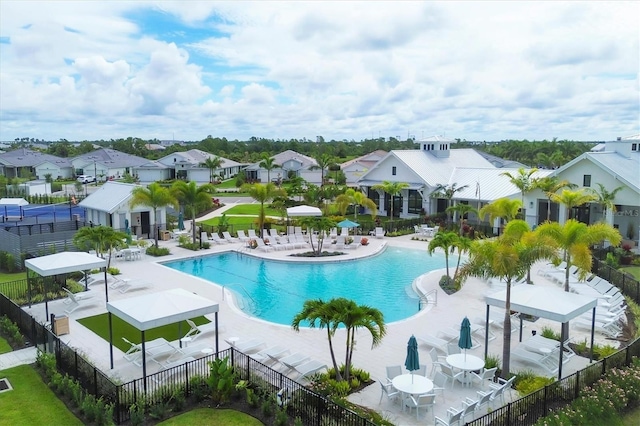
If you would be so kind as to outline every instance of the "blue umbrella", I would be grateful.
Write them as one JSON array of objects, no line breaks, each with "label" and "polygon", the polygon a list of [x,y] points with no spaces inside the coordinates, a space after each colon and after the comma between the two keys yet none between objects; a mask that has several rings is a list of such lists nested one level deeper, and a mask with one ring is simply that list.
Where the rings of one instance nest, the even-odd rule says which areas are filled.
[{"label": "blue umbrella", "polygon": [[354,228],[359,226],[359,224],[352,221],[348,219],[345,219],[337,224],[338,227],[343,228]]},{"label": "blue umbrella", "polygon": [[124,222],[125,226],[125,232],[127,236],[127,243],[130,244],[131,244],[131,230],[129,224],[129,220],[127,219],[126,218]]},{"label": "blue umbrella", "polygon": [[405,366],[412,374],[412,384],[413,382],[413,372],[420,369],[418,349],[417,339],[412,335],[408,342],[407,349],[407,354],[405,362]]},{"label": "blue umbrella", "polygon": [[178,229],[182,231],[183,230],[185,229],[184,223],[183,214],[184,213],[180,212],[178,218]]},{"label": "blue umbrella", "polygon": [[465,360],[466,358],[466,350],[471,349],[473,344],[471,336],[470,322],[466,316],[463,320],[461,325],[460,336],[458,344],[459,348],[464,349],[465,351]]}]

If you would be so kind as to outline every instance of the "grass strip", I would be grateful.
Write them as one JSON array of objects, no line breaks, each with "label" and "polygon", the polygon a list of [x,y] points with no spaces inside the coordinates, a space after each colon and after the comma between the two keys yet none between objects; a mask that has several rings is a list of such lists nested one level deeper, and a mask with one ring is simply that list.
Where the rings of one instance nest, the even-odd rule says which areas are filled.
[{"label": "grass strip", "polygon": [[203,426],[207,425],[228,426],[255,426],[264,425],[261,421],[247,414],[238,411],[227,409],[221,409],[201,408],[171,418],[158,424],[164,426]]}]

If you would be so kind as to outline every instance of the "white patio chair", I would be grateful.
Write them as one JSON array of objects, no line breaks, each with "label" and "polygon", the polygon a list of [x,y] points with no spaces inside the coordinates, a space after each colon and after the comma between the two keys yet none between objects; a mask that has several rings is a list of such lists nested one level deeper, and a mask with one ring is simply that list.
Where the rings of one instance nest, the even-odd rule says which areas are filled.
[{"label": "white patio chair", "polygon": [[446,388],[446,384],[448,380],[447,376],[445,376],[442,372],[438,371],[435,375],[432,381],[434,386],[433,389],[434,392],[440,392],[443,400],[444,402],[444,392]]},{"label": "white patio chair", "polygon": [[416,419],[419,420],[419,414],[420,408],[425,408],[427,411],[430,407],[435,422],[434,404],[435,406],[435,394],[426,394],[417,396],[409,395],[405,400],[405,405],[411,409],[414,408],[416,409]]},{"label": "white patio chair", "polygon": [[432,361],[432,368],[430,374],[432,377],[436,371],[436,370],[442,363],[446,363],[445,357],[443,356],[439,356],[437,352],[436,348],[431,348],[429,352],[430,357]]},{"label": "white patio chair", "polygon": [[441,367],[441,372],[447,379],[451,381],[452,385],[451,384],[452,389],[454,385],[458,378],[464,375],[464,372],[460,372],[456,373],[453,371],[452,367],[448,365],[442,364]]},{"label": "white patio chair", "polygon": [[386,233],[386,231],[381,227],[376,227],[375,230],[374,236],[379,239],[382,239]]},{"label": "white patio chair", "polygon": [[394,379],[396,377],[402,374],[402,367],[399,365],[396,365],[392,366],[387,366],[386,369],[387,379],[390,381]]},{"label": "white patio chair", "polygon": [[450,426],[460,426],[461,419],[463,411],[456,411],[450,408],[447,411],[447,420],[443,419],[435,415],[434,421],[435,419],[435,425]]},{"label": "white patio chair", "polygon": [[462,406],[463,404],[461,419],[463,424],[466,423],[466,417],[470,415],[473,417],[477,407],[479,401],[478,400],[474,400],[470,398],[466,398],[466,399],[462,401]]},{"label": "white patio chair", "polygon": [[497,367],[493,367],[495,368],[485,369],[479,374],[475,372],[471,372],[471,376],[473,381],[477,380],[483,389],[485,384],[493,383],[497,369]]},{"label": "white patio chair", "polygon": [[381,404],[383,397],[387,396],[387,400],[392,401],[397,400],[400,392],[393,387],[392,383],[379,380],[381,388],[381,395],[379,405]]}]

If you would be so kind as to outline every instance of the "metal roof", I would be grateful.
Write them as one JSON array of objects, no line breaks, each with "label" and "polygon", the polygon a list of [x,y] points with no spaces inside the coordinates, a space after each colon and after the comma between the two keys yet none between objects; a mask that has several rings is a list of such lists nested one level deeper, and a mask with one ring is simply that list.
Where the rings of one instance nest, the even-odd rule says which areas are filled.
[{"label": "metal roof", "polygon": [[[510,181],[509,177],[502,175],[507,172],[515,175],[519,169],[507,169],[503,168],[491,169],[469,168],[456,168],[452,174],[448,184],[456,183],[458,188],[466,185],[467,187],[456,193],[453,198],[457,200],[474,200],[491,201],[507,197],[520,196],[520,190]],[[534,178],[540,178],[552,174],[554,170],[538,170],[531,176]]]},{"label": "metal roof", "polygon": [[583,154],[566,164],[553,171],[553,174],[557,176],[577,163],[583,160],[588,160],[599,166],[613,176],[617,176],[618,179],[637,192],[640,192],[640,155],[636,155],[626,156],[614,151],[606,151],[602,152],[587,152]]},{"label": "metal roof", "polygon": [[108,181],[96,191],[80,202],[78,205],[83,208],[106,212],[109,213],[114,213],[121,204],[129,199],[134,188],[139,187],[139,185],[118,182]]}]

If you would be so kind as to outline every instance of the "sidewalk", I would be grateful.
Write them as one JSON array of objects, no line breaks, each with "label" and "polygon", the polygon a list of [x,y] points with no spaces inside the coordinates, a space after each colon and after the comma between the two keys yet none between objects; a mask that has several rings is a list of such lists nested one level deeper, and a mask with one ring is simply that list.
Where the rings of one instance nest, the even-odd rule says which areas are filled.
[{"label": "sidewalk", "polygon": [[34,363],[36,359],[37,351],[36,347],[31,347],[23,349],[3,354],[0,355],[0,371],[14,367],[19,365],[30,364]]}]

